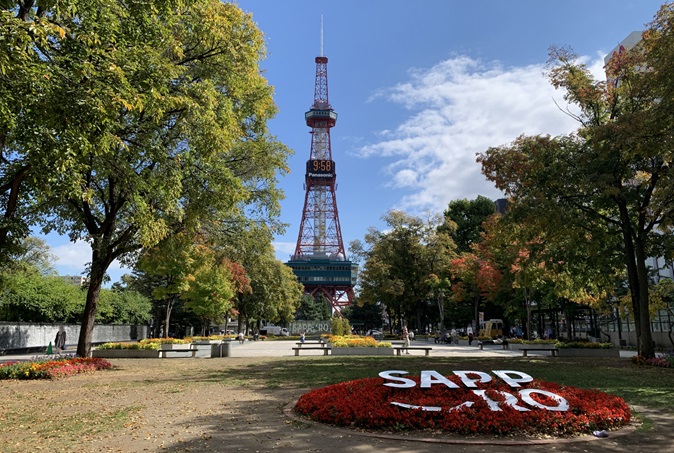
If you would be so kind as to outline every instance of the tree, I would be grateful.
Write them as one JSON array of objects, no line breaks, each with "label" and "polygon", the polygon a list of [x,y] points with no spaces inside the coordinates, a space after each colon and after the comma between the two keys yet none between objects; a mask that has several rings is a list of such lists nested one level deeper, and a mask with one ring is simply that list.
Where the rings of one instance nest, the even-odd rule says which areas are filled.
[{"label": "tree", "polygon": [[15,272],[18,270],[38,273],[45,276],[54,274],[55,270],[53,264],[55,257],[50,251],[49,245],[42,239],[35,237],[26,237],[21,240],[19,245],[15,247],[8,256],[9,261],[5,267],[5,272]]},{"label": "tree", "polygon": [[330,319],[331,315],[331,307],[328,301],[321,295],[315,296],[315,297],[309,294],[303,294],[300,300],[300,304],[295,314],[295,320],[321,321]]},{"label": "tree", "polygon": [[[626,267],[638,339],[638,353],[649,358],[654,356],[649,315],[649,288],[647,260],[649,256],[673,257],[671,227],[674,217],[673,191],[674,171],[671,148],[674,80],[670,69],[674,56],[674,5],[664,4],[644,33],[642,42],[631,50],[622,49],[613,56],[606,68],[608,82],[597,82],[571,52],[564,49],[552,49],[550,77],[553,85],[566,90],[566,99],[579,107],[578,120],[581,126],[576,134],[562,137],[521,137],[508,147],[492,148],[479,157],[484,173],[511,197],[543,213],[563,211],[591,225],[601,224],[603,237],[616,233],[620,239],[619,249]],[[550,229],[563,230],[563,225],[553,224]]]},{"label": "tree", "polygon": [[351,325],[358,325],[364,331],[372,329],[380,329],[383,324],[383,307],[379,304],[365,304],[361,305],[357,303],[341,309],[343,316],[349,320]]},{"label": "tree", "polygon": [[22,3],[29,11],[20,15],[27,17],[39,15],[57,31],[46,41],[28,43],[46,67],[41,75],[50,79],[49,89],[35,109],[46,113],[40,125],[42,133],[16,142],[25,148],[40,149],[43,156],[56,156],[48,162],[55,168],[35,189],[45,209],[45,230],[55,230],[75,240],[83,239],[91,243],[90,283],[77,351],[81,356],[89,353],[100,290],[107,268],[116,258],[129,264],[141,249],[151,247],[176,228],[196,229],[208,219],[221,220],[238,213],[252,203],[274,216],[279,195],[274,182],[276,170],[284,171],[288,150],[267,135],[266,122],[275,112],[270,89],[257,65],[263,54],[262,36],[251,19],[235,5],[214,0],[157,0],[129,5],[124,2],[89,2],[73,0],[34,8],[32,2]]},{"label": "tree", "polygon": [[4,321],[16,322],[55,323],[59,322],[66,323],[76,322],[80,318],[83,311],[85,294],[82,288],[69,284],[58,277],[41,275],[33,272],[16,272],[8,276],[0,296],[0,318]]},{"label": "tree", "polygon": [[195,314],[202,322],[202,333],[206,335],[211,322],[219,323],[231,308],[231,300],[235,293],[229,261],[222,259],[218,260],[214,258],[213,253],[207,250],[202,250],[201,255],[197,260],[198,264],[194,268],[188,279],[190,287],[181,295],[185,302],[185,309]]},{"label": "tree", "polygon": [[[479,196],[474,200],[470,201],[466,199],[456,200],[450,201],[448,207],[444,212],[445,219],[450,219],[457,226],[450,229],[452,238],[457,247],[458,252],[470,252],[471,248],[471,244],[478,242],[483,231],[482,224],[489,216],[495,214],[495,205],[493,201],[483,196]],[[446,228],[444,225],[440,228]]]},{"label": "tree", "polygon": [[65,148],[57,151],[39,145],[39,141],[58,113],[44,107],[45,99],[50,99],[52,90],[50,64],[42,51],[53,42],[64,38],[65,30],[46,15],[45,2],[40,2],[40,7],[34,12],[35,0],[15,1],[0,1],[0,51],[0,265],[4,263],[28,233],[33,220],[31,208],[35,200],[35,174],[44,178],[56,169],[66,172],[74,161]]},{"label": "tree", "polygon": [[[103,288],[101,291],[100,303],[96,321],[101,323],[110,324],[141,325],[145,324],[150,320],[151,316],[152,305],[150,299],[135,291],[127,289],[120,289],[112,290]],[[84,308],[83,302],[80,309]]]},{"label": "tree", "polygon": [[220,237],[216,240],[223,248],[223,253],[246,269],[246,275],[250,280],[251,291],[237,293],[234,303],[234,307],[239,313],[239,331],[243,331],[243,322],[258,321],[264,320],[275,323],[288,323],[294,319],[294,315],[299,306],[303,291],[303,287],[298,281],[290,268],[275,258],[275,253],[271,243],[272,233],[265,224],[250,222],[246,225],[237,225],[235,237],[228,232],[219,231]]},{"label": "tree", "polygon": [[389,211],[384,218],[389,230],[383,233],[371,227],[365,238],[368,250],[353,244],[352,249],[360,250],[356,254],[365,256],[366,260],[360,275],[361,290],[359,300],[364,303],[375,304],[380,303],[385,306],[392,324],[395,322],[401,325],[404,320],[415,319],[417,329],[422,329],[422,316],[431,311],[435,314],[435,301],[433,297],[433,284],[436,275],[447,272],[449,261],[453,256],[455,247],[450,237],[446,232],[438,231],[439,218],[433,218],[426,221],[420,218],[407,215],[399,211]]},{"label": "tree", "polygon": [[177,233],[166,238],[154,247],[147,250],[140,257],[136,265],[136,280],[142,279],[149,280],[149,292],[153,300],[159,303],[163,312],[163,336],[168,337],[172,311],[182,296],[189,288],[189,278],[193,267],[194,257],[193,257],[196,238],[186,233]]},{"label": "tree", "polygon": [[497,291],[501,275],[498,269],[492,263],[485,259],[479,257],[473,253],[464,253],[451,261],[452,284],[451,289],[452,293],[451,298],[455,301],[459,302],[468,301],[472,302],[473,310],[473,321],[476,330],[479,330],[479,307],[482,299],[493,297],[493,294]]}]

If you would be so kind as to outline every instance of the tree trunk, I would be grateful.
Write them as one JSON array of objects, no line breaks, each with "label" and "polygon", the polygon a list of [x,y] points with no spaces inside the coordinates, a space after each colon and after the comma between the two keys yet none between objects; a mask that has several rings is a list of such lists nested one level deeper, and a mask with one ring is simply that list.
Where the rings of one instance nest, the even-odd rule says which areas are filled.
[{"label": "tree trunk", "polygon": [[649,283],[648,270],[646,264],[646,255],[641,241],[637,240],[635,246],[637,269],[639,281],[638,306],[639,306],[640,316],[638,321],[640,334],[638,337],[638,352],[642,357],[655,358],[655,350],[653,342],[650,321],[649,296]]},{"label": "tree trunk", "polygon": [[169,336],[170,316],[171,318],[172,309],[175,303],[175,298],[174,296],[170,296],[167,300],[167,304],[164,321],[164,338],[168,338]]},{"label": "tree trunk", "polygon": [[655,357],[650,324],[649,297],[649,282],[646,261],[647,257],[644,250],[643,243],[633,232],[630,216],[626,204],[623,200],[618,200],[621,222],[629,284],[636,330],[638,354],[650,358]]},{"label": "tree trunk", "polygon": [[77,355],[81,357],[89,357],[91,353],[91,346],[95,321],[97,310],[97,304],[99,299],[100,291],[107,267],[98,262],[92,261],[91,271],[89,277],[89,285],[87,293],[86,302],[77,348]]}]

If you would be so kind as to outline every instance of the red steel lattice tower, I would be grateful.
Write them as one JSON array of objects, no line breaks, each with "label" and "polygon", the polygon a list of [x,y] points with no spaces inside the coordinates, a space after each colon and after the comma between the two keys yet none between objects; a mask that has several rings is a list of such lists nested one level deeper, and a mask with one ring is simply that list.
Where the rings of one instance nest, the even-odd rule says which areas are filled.
[{"label": "red steel lattice tower", "polygon": [[336,171],[331,149],[330,130],[336,124],[337,116],[328,101],[327,57],[321,56],[315,58],[316,70],[314,101],[309,111],[305,113],[305,122],[311,129],[311,144],[310,157],[306,164],[305,183],[306,192],[301,222],[295,252],[288,264],[305,288],[306,292],[315,296],[320,294],[328,299],[334,309],[348,305],[353,302],[354,294],[353,288],[356,282],[357,265],[347,260],[343,242],[335,193],[336,187]]}]

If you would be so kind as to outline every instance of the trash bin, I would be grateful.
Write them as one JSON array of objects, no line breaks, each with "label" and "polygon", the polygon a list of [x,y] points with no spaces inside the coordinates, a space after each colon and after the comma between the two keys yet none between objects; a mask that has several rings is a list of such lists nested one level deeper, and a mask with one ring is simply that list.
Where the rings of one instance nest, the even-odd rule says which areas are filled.
[{"label": "trash bin", "polygon": [[222,357],[222,352],[221,343],[216,343],[218,344],[211,344],[211,358],[218,357]]},{"label": "trash bin", "polygon": [[230,341],[226,341],[222,343],[221,344],[221,357],[230,357],[231,355],[231,343]]}]

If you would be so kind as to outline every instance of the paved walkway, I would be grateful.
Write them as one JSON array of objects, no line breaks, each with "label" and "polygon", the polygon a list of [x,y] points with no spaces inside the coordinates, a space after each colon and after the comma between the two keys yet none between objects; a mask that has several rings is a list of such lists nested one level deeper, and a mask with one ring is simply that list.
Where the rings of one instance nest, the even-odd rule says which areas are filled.
[{"label": "paved walkway", "polygon": [[[432,341],[419,340],[411,342],[411,346],[429,346],[433,348],[430,352],[430,357],[521,357],[521,351],[505,350],[495,347],[488,347],[483,350],[478,349],[476,341],[473,346],[462,345],[436,344]],[[273,357],[294,356],[294,352],[291,348],[296,346],[296,341],[246,341],[243,345],[236,341],[231,342],[231,357]],[[44,355],[33,353],[31,354],[1,355],[0,361],[30,360],[38,356],[44,357]],[[301,352],[301,356],[321,356],[325,353],[320,350],[307,350]],[[629,357],[635,355],[636,351],[627,351],[621,350],[621,357]],[[542,352],[530,351],[527,355],[532,356],[540,355],[547,356],[550,352]],[[410,354],[423,356],[425,351],[410,350]],[[64,351],[68,354],[75,353],[75,348]]]}]

